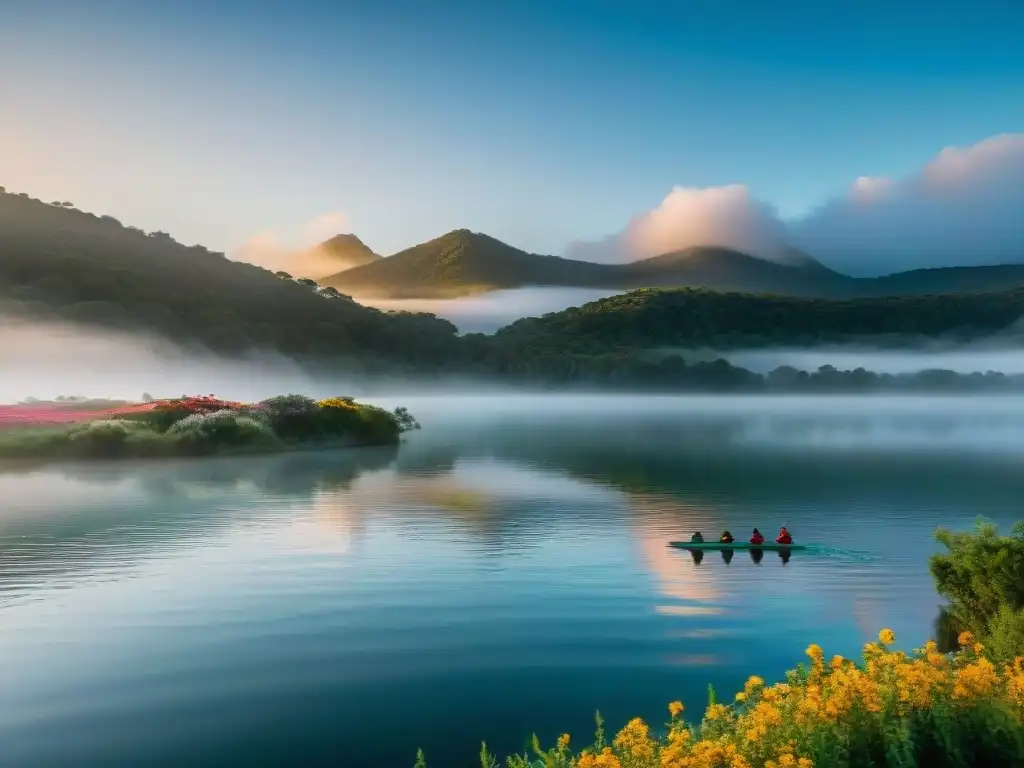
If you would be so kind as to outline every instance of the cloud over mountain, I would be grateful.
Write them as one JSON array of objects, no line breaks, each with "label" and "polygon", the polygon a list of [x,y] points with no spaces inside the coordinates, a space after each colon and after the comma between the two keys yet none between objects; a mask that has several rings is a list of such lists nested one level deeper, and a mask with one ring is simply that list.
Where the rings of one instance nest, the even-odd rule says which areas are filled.
[{"label": "cloud over mountain", "polygon": [[276,271],[282,270],[299,277],[321,277],[339,270],[336,259],[316,247],[324,241],[345,231],[349,226],[349,217],[342,212],[330,212],[315,217],[301,225],[295,234],[283,233],[271,230],[256,233],[228,254],[233,260],[246,262]]},{"label": "cloud over mountain", "polygon": [[655,209],[633,218],[623,231],[595,242],[576,241],[567,248],[566,255],[571,258],[604,263],[617,263],[641,259],[692,246],[724,246],[770,258],[781,255],[786,242],[786,229],[771,207],[754,199],[743,184],[702,189],[675,187]]},{"label": "cloud over mountain", "polygon": [[787,243],[810,253],[832,267],[857,275],[876,275],[914,268],[1024,262],[1024,133],[998,135],[965,148],[945,148],[916,174],[904,179],[862,177],[854,181],[843,195],[828,201],[799,220],[781,222],[771,207],[753,198],[744,185],[698,189],[674,188],[655,209],[633,218],[622,231],[597,241],[570,243],[565,253],[572,258],[608,262],[624,262],[698,245],[727,246],[771,259],[779,257]]}]

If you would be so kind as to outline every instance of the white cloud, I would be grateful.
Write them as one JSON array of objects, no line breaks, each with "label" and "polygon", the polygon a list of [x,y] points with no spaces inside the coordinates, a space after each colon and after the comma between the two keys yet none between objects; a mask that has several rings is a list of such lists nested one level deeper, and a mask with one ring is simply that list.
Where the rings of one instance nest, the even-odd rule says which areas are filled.
[{"label": "white cloud", "polygon": [[700,189],[674,188],[656,209],[635,217],[622,231],[598,241],[574,242],[565,251],[569,257],[605,262],[629,261],[698,245],[728,246],[767,258],[777,258],[787,242],[837,269],[859,275],[881,274],[913,268],[1024,262],[1024,134],[1002,134],[965,148],[946,148],[918,172],[905,179],[862,177],[855,180],[846,192],[796,221],[780,222],[772,208],[754,199],[745,186],[737,185]]},{"label": "white cloud", "polygon": [[786,240],[786,230],[771,207],[754,199],[744,185],[732,185],[703,189],[675,187],[655,209],[634,218],[622,232],[594,242],[576,241],[567,248],[567,255],[572,258],[609,263],[637,260],[693,246],[709,245],[729,247],[771,258],[779,256]]},{"label": "white cloud", "polygon": [[348,215],[343,212],[331,212],[316,217],[302,226],[302,239],[301,246],[306,247],[312,247],[338,234],[348,232],[350,223]]},{"label": "white cloud", "polygon": [[333,212],[320,215],[304,223],[299,229],[297,234],[291,237],[269,230],[258,232],[228,254],[233,260],[246,262],[276,271],[283,270],[297,277],[307,277],[318,278],[338,271],[337,261],[318,251],[313,247],[338,234],[346,232],[350,223],[347,215],[342,212]]}]

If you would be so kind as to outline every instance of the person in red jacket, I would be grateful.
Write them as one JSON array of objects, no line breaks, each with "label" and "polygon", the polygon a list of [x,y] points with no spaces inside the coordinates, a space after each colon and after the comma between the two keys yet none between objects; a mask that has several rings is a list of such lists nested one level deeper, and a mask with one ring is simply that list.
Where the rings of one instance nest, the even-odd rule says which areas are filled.
[{"label": "person in red jacket", "polygon": [[749,541],[750,545],[759,545],[763,544],[765,540],[763,536],[757,528],[753,528],[753,533]]},{"label": "person in red jacket", "polygon": [[793,542],[792,537],[784,525],[780,530],[779,535],[776,540],[776,544],[792,544]]}]

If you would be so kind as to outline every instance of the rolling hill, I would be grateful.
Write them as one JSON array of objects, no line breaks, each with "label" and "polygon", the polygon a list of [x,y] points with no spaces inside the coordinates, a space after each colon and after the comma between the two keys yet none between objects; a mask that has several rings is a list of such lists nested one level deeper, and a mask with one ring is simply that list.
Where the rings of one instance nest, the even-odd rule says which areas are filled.
[{"label": "rolling hill", "polygon": [[689,289],[646,289],[610,297],[540,317],[520,320],[498,331],[495,338],[499,345],[540,354],[567,351],[595,354],[627,349],[639,350],[710,347],[720,349],[777,346],[807,346],[869,340],[876,346],[888,342],[898,345],[941,338],[957,342],[1004,335],[1009,342],[1024,312],[1024,288],[995,293],[870,297],[840,300],[718,292]]},{"label": "rolling hill", "polygon": [[615,283],[616,267],[524,252],[489,236],[464,230],[456,230],[378,261],[321,279],[321,283],[352,295],[397,298],[451,297],[535,285],[579,287],[602,287]]},{"label": "rolling hill", "polygon": [[465,230],[457,230],[389,257],[321,279],[321,283],[356,296],[396,298],[429,298],[461,296],[529,286],[544,286],[621,289],[678,286],[705,287],[711,289],[786,293],[796,295],[835,295],[852,292],[852,279],[834,272],[808,257],[788,263],[772,262],[725,248],[705,247],[693,248],[627,264],[600,264],[524,252],[489,236]]},{"label": "rolling hill", "polygon": [[456,327],[430,315],[381,312],[341,297],[329,298],[294,280],[283,280],[266,269],[230,260],[201,246],[184,246],[164,232],[146,233],[108,216],[98,216],[63,205],[53,205],[21,195],[0,192],[0,309],[6,314],[68,321],[123,330],[149,332],[180,342],[197,342],[221,354],[237,354],[253,348],[274,350],[295,357],[349,359],[372,365],[376,360],[403,367],[455,354]]},{"label": "rolling hill", "polygon": [[792,249],[782,260],[768,260],[723,247],[706,246],[690,248],[624,264],[601,264],[525,252],[484,234],[458,230],[392,255],[322,278],[320,282],[351,295],[378,298],[449,298],[533,286],[595,288],[622,290],[650,287],[685,287],[724,291],[780,294],[800,297],[845,298],[1003,291],[1024,286],[1024,264],[913,270],[876,278],[854,278],[834,271],[805,253]]}]

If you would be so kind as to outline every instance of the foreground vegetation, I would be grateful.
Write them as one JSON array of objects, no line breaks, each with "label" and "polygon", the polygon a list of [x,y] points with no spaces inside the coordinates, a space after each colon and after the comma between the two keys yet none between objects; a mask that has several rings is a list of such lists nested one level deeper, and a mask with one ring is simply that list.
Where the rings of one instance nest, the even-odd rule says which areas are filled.
[{"label": "foreground vegetation", "polygon": [[[828,659],[823,649],[814,643],[805,650],[808,661],[787,673],[784,681],[769,684],[755,675],[729,701],[718,701],[711,690],[709,703],[697,719],[686,719],[683,702],[671,702],[665,731],[656,734],[642,719],[633,719],[607,743],[599,714],[594,742],[577,752],[568,733],[560,737],[553,748],[543,749],[535,736],[533,754],[509,757],[507,768],[757,768],[857,766],[921,767],[1024,766],[1024,635],[1021,618],[1024,607],[1024,523],[1018,523],[1010,536],[999,536],[994,526],[983,524],[973,533],[937,533],[948,552],[932,558],[931,567],[939,592],[949,601],[949,612],[964,626],[951,653],[943,653],[934,640],[910,654],[892,648],[896,638],[891,630],[883,629],[875,642],[865,645],[860,663],[836,655]],[[482,768],[494,768],[498,763],[484,745],[480,755]],[[422,751],[417,757],[417,768],[428,765]]]},{"label": "foreground vegetation", "polygon": [[[29,418],[20,420],[17,407],[5,409],[0,420],[10,426],[0,431],[0,458],[16,459],[99,458],[122,458],[176,456],[199,456],[282,451],[297,448],[384,445],[396,444],[403,432],[420,427],[406,409],[398,408],[393,412],[344,397],[315,401],[300,395],[285,395],[250,404],[219,400],[213,397],[188,397],[158,401],[91,414],[80,411],[50,411],[58,415],[39,422],[40,408],[27,408]],[[66,423],[55,424],[58,417]]]}]

